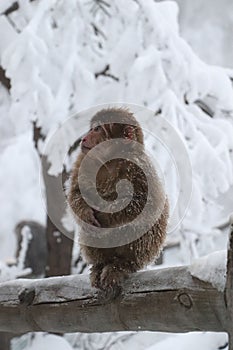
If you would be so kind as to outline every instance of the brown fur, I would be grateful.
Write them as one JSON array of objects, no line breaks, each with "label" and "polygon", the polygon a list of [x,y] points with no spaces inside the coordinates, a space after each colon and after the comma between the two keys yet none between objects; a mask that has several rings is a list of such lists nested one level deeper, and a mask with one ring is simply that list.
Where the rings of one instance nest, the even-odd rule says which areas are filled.
[{"label": "brown fur", "polygon": [[[90,277],[92,286],[103,289],[113,288],[120,285],[121,281],[130,273],[135,272],[154,260],[159,254],[165,239],[169,208],[159,179],[155,170],[148,166],[148,172],[152,170],[153,184],[154,191],[152,195],[158,205],[162,203],[163,207],[160,216],[154,225],[145,233],[139,238],[128,244],[123,245],[111,248],[99,248],[83,245],[81,245],[81,250],[84,257],[88,263],[93,265],[91,271]],[[111,214],[97,211],[90,208],[81,196],[77,179],[81,162],[85,155],[81,151],[74,165],[71,177],[71,186],[68,197],[68,202],[74,213],[83,220],[91,224],[98,225],[102,227],[117,227],[120,225],[131,222],[143,209],[147,199],[147,195],[148,187],[145,175],[140,167],[140,162],[149,164],[149,159],[143,154],[136,153],[132,147],[132,154],[137,162],[138,166],[124,159],[114,159],[103,165],[98,173],[96,181],[96,186],[101,196],[110,203],[116,198],[116,184],[121,179],[128,179],[134,187],[134,194],[133,198],[126,208],[116,213]],[[132,113],[124,109],[109,109],[98,112],[92,119],[91,124],[101,121],[102,123],[106,120],[111,122],[111,116],[116,116],[124,123],[131,125],[130,121],[135,123],[136,121]],[[104,129],[111,138],[123,137],[123,133],[125,129],[121,124],[117,125],[105,124]],[[133,139],[143,144],[143,134],[138,122],[133,128]],[[94,140],[96,144],[106,139],[106,135],[100,134],[99,141]]]}]

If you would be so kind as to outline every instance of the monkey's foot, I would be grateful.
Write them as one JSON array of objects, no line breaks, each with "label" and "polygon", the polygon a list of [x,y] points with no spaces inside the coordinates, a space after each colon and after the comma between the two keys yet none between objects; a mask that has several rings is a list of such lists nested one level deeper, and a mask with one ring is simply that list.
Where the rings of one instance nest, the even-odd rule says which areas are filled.
[{"label": "monkey's foot", "polygon": [[106,292],[107,294],[111,294],[116,297],[120,292],[121,290],[121,284],[126,277],[127,277],[127,273],[120,267],[113,265],[108,265],[103,268],[100,278],[100,288]]},{"label": "monkey's foot", "polygon": [[103,267],[102,265],[94,265],[91,267],[90,278],[91,286],[96,288],[100,288],[100,278]]}]

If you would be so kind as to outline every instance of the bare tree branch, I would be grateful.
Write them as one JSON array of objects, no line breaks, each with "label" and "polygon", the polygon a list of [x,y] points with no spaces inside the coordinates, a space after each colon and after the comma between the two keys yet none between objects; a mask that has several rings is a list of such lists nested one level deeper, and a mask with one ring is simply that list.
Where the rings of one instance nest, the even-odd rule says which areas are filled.
[{"label": "bare tree branch", "polygon": [[34,121],[32,122],[33,126],[33,139],[35,148],[40,157],[41,157],[41,153],[40,153],[38,144],[40,140],[43,141],[44,141],[46,137],[45,136],[42,132],[42,128],[37,126],[37,121]]},{"label": "bare tree branch", "polygon": [[7,90],[9,91],[11,87],[11,82],[9,78],[7,77],[6,76],[6,72],[0,65],[0,81]]},{"label": "bare tree branch", "polygon": [[3,12],[0,14],[3,14],[7,16],[16,11],[19,9],[19,4],[17,1],[15,2],[10,6]]},{"label": "bare tree branch", "polygon": [[110,70],[110,66],[108,63],[103,70],[99,72],[95,73],[95,77],[96,79],[100,76],[102,76],[109,77],[118,82],[119,80],[120,79],[109,72]]}]

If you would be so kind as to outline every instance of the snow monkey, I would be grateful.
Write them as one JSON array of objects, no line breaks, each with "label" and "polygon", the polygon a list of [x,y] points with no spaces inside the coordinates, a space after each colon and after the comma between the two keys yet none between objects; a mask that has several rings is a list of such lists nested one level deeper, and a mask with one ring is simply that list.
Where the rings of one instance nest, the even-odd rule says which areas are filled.
[{"label": "snow monkey", "polygon": [[[127,225],[126,238],[130,230],[134,235],[128,240],[124,240],[116,246],[95,246],[80,242],[82,254],[87,263],[92,265],[90,275],[91,285],[106,292],[120,289],[121,283],[128,275],[141,269],[158,257],[165,239],[169,208],[168,201],[164,192],[163,187],[157,174],[144,150],[143,132],[133,113],[124,108],[109,108],[97,112],[91,120],[90,130],[83,138],[81,142],[81,151],[72,169],[70,187],[68,194],[68,203],[79,226],[81,235],[85,236],[86,232],[83,223],[88,224],[103,231],[110,228],[120,229],[116,231],[111,242],[115,240],[116,236],[121,235],[121,226]],[[99,195],[110,207],[112,202],[118,197],[117,185],[120,180],[128,180],[132,185],[133,193],[129,201],[127,189],[121,194],[121,200],[128,200],[127,205],[121,210],[110,212],[99,210],[95,207],[91,207],[83,197],[80,189],[79,174],[83,160],[89,155],[93,162],[99,163],[98,154],[93,156],[92,151],[104,141],[122,140],[121,157],[118,150],[107,146],[105,148],[110,160],[100,163],[94,185]],[[91,186],[88,174],[84,172],[84,178],[82,185],[90,192]],[[150,205],[146,215],[143,215],[143,211],[150,196]],[[141,212],[143,217],[135,225],[135,220]],[[150,177],[151,184],[149,190],[148,177]],[[130,154],[130,161],[124,154]],[[124,144],[128,151],[124,151]]]}]

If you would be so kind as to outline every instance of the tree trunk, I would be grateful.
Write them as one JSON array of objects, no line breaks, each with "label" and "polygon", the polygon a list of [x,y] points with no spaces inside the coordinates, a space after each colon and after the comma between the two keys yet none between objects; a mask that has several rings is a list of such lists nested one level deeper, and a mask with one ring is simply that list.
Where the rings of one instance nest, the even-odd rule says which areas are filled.
[{"label": "tree trunk", "polygon": [[[73,239],[72,234],[65,229],[63,225],[61,220],[65,213],[66,208],[66,204],[61,196],[60,192],[56,190],[59,186],[62,186],[62,174],[59,174],[59,176],[52,176],[48,174],[49,165],[47,161],[46,157],[42,157],[43,173],[44,181],[46,189],[47,215],[47,223],[46,232],[48,248],[48,257],[46,269],[46,275],[47,277],[51,276],[68,275],[71,273],[71,266],[73,243]],[[50,219],[52,218],[55,219],[54,222]]]},{"label": "tree trunk", "polygon": [[46,267],[46,277],[52,276],[67,275],[71,273],[71,266],[73,243],[73,234],[65,229],[62,223],[62,219],[65,213],[66,207],[65,199],[61,197],[61,192],[56,190],[62,186],[63,186],[62,173],[57,176],[52,176],[48,174],[48,172],[50,165],[47,159],[47,157],[42,155],[39,150],[38,144],[40,140],[44,141],[46,136],[41,133],[41,128],[37,126],[36,122],[33,122],[33,137],[35,148],[40,156],[46,193],[45,198],[47,213],[46,233],[47,241],[48,255]]}]

